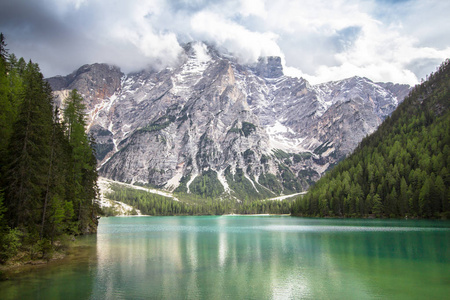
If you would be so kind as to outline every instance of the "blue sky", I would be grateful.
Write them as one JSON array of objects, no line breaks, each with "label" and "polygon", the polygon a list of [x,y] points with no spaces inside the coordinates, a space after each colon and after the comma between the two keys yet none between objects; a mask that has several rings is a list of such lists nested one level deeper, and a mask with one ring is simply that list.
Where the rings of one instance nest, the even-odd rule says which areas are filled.
[{"label": "blue sky", "polygon": [[205,41],[227,49],[243,63],[254,63],[259,56],[274,55],[282,57],[285,73],[292,76],[301,76],[314,83],[341,79],[357,75],[367,77],[375,81],[386,81],[415,84],[436,68],[444,59],[450,57],[450,23],[448,19],[450,1],[403,0],[399,1],[377,0],[269,0],[192,0],[127,0],[2,0],[0,4],[0,31],[6,35],[9,50],[17,55],[38,62],[45,76],[66,75],[85,63],[104,62],[118,65],[125,72],[135,71],[149,66],[162,68],[176,64],[181,51],[180,43],[196,40]]}]

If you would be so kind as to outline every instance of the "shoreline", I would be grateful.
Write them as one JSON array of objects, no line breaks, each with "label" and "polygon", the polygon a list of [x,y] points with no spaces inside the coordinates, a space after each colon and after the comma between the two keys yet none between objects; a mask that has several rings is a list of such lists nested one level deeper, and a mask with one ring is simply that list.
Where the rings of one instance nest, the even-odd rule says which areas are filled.
[{"label": "shoreline", "polygon": [[430,218],[406,217],[397,217],[393,218],[385,217],[363,216],[354,217],[344,216],[325,216],[321,217],[313,216],[307,216],[288,214],[240,214],[228,213],[230,214],[214,215],[209,214],[201,215],[127,215],[105,216],[99,216],[102,218],[121,217],[119,218],[134,217],[189,217],[214,216],[219,217],[223,216],[228,217],[236,216],[245,217],[253,217],[262,216],[260,217],[269,216],[287,216],[299,218],[316,219],[345,219],[349,220],[353,219],[368,220],[436,220],[449,221],[450,219],[442,217],[438,218]]},{"label": "shoreline", "polygon": [[57,266],[61,264],[66,264],[77,261],[82,260],[87,256],[87,252],[92,250],[91,247],[83,244],[78,244],[75,240],[67,249],[62,251],[54,252],[52,258],[48,259],[24,260],[25,261],[15,260],[6,262],[6,264],[0,264],[0,281],[7,281],[24,275],[28,273],[39,269],[43,269],[54,266]]},{"label": "shoreline", "polygon": [[55,262],[61,261],[65,259],[70,255],[66,252],[58,252],[51,258],[47,260],[45,259],[41,259],[21,261],[9,261],[5,264],[0,264],[0,281],[6,281],[23,274],[40,268],[44,268]]},{"label": "shoreline", "polygon": [[249,216],[293,216],[290,214],[238,214],[230,213],[232,214],[212,215],[162,215],[126,215],[106,216],[101,216],[101,218],[108,218],[117,217],[121,218],[134,217],[193,217],[210,216],[214,216],[218,217],[225,216],[244,216],[242,217]]}]

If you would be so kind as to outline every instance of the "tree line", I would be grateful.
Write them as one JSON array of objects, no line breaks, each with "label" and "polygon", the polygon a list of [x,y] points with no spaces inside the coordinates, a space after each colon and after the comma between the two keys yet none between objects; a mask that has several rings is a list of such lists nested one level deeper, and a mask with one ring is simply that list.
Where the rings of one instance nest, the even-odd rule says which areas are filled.
[{"label": "tree line", "polygon": [[122,202],[132,206],[140,210],[142,214],[156,216],[193,215],[209,215],[238,214],[290,214],[291,201],[287,200],[280,201],[248,200],[238,201],[235,199],[222,199],[218,197],[210,197],[198,199],[194,201],[185,202],[177,201],[167,197],[140,190],[124,187],[113,183],[110,187],[112,191],[105,196],[109,199]]},{"label": "tree line", "polygon": [[96,160],[92,148],[93,142],[85,133],[86,123],[82,98],[74,89],[65,100],[64,109],[60,112],[53,102],[52,90],[40,71],[38,64],[17,57],[13,54],[9,54],[3,34],[0,34],[0,222],[0,262],[4,262],[20,253],[24,259],[49,258],[55,249],[62,246],[67,237],[96,231],[98,208],[94,201],[97,195],[97,181]]},{"label": "tree line", "polygon": [[363,139],[355,151],[317,182],[304,197],[298,198],[292,206],[292,214],[303,216],[363,217],[367,216],[390,217],[450,218],[450,175],[449,171],[450,165],[450,61],[446,60],[435,73],[430,75],[427,81],[413,88],[409,95],[373,134]]}]

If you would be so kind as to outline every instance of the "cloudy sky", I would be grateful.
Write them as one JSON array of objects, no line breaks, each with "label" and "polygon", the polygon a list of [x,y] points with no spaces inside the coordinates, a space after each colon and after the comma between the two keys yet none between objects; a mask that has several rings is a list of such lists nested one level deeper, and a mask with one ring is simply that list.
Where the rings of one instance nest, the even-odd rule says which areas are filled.
[{"label": "cloudy sky", "polygon": [[176,63],[181,50],[180,44],[191,41],[206,41],[231,52],[243,63],[252,63],[260,56],[281,55],[286,75],[301,76],[313,83],[342,79],[356,75],[367,77],[375,81],[387,81],[414,84],[431,72],[445,59],[450,57],[450,23],[448,16],[450,1],[433,0],[216,0],[0,0],[0,30],[5,36],[10,52],[39,63],[44,76],[66,75],[86,63],[103,62],[118,65],[125,72],[135,71],[150,66],[162,68]]}]

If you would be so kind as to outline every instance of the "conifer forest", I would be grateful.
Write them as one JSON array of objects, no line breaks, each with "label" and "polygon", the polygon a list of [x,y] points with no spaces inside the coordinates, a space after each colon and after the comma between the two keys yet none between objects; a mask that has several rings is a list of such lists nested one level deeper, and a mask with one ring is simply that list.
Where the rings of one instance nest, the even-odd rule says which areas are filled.
[{"label": "conifer forest", "polygon": [[365,217],[438,218],[449,218],[450,210],[450,172],[450,61],[446,60],[435,73],[428,76],[427,80],[413,88],[409,95],[373,134],[363,139],[355,151],[315,184],[304,197],[300,197],[292,205],[291,214],[305,216]]},{"label": "conifer forest", "polygon": [[76,235],[96,232],[97,224],[98,207],[94,201],[97,195],[97,181],[96,160],[92,148],[93,142],[85,132],[86,123],[81,96],[74,90],[69,94],[61,111],[55,108],[51,89],[40,71],[38,64],[17,57],[8,51],[5,37],[1,33],[0,56],[0,224],[0,261],[3,262],[18,255],[24,259],[51,258],[53,252],[65,247],[70,238]]}]

